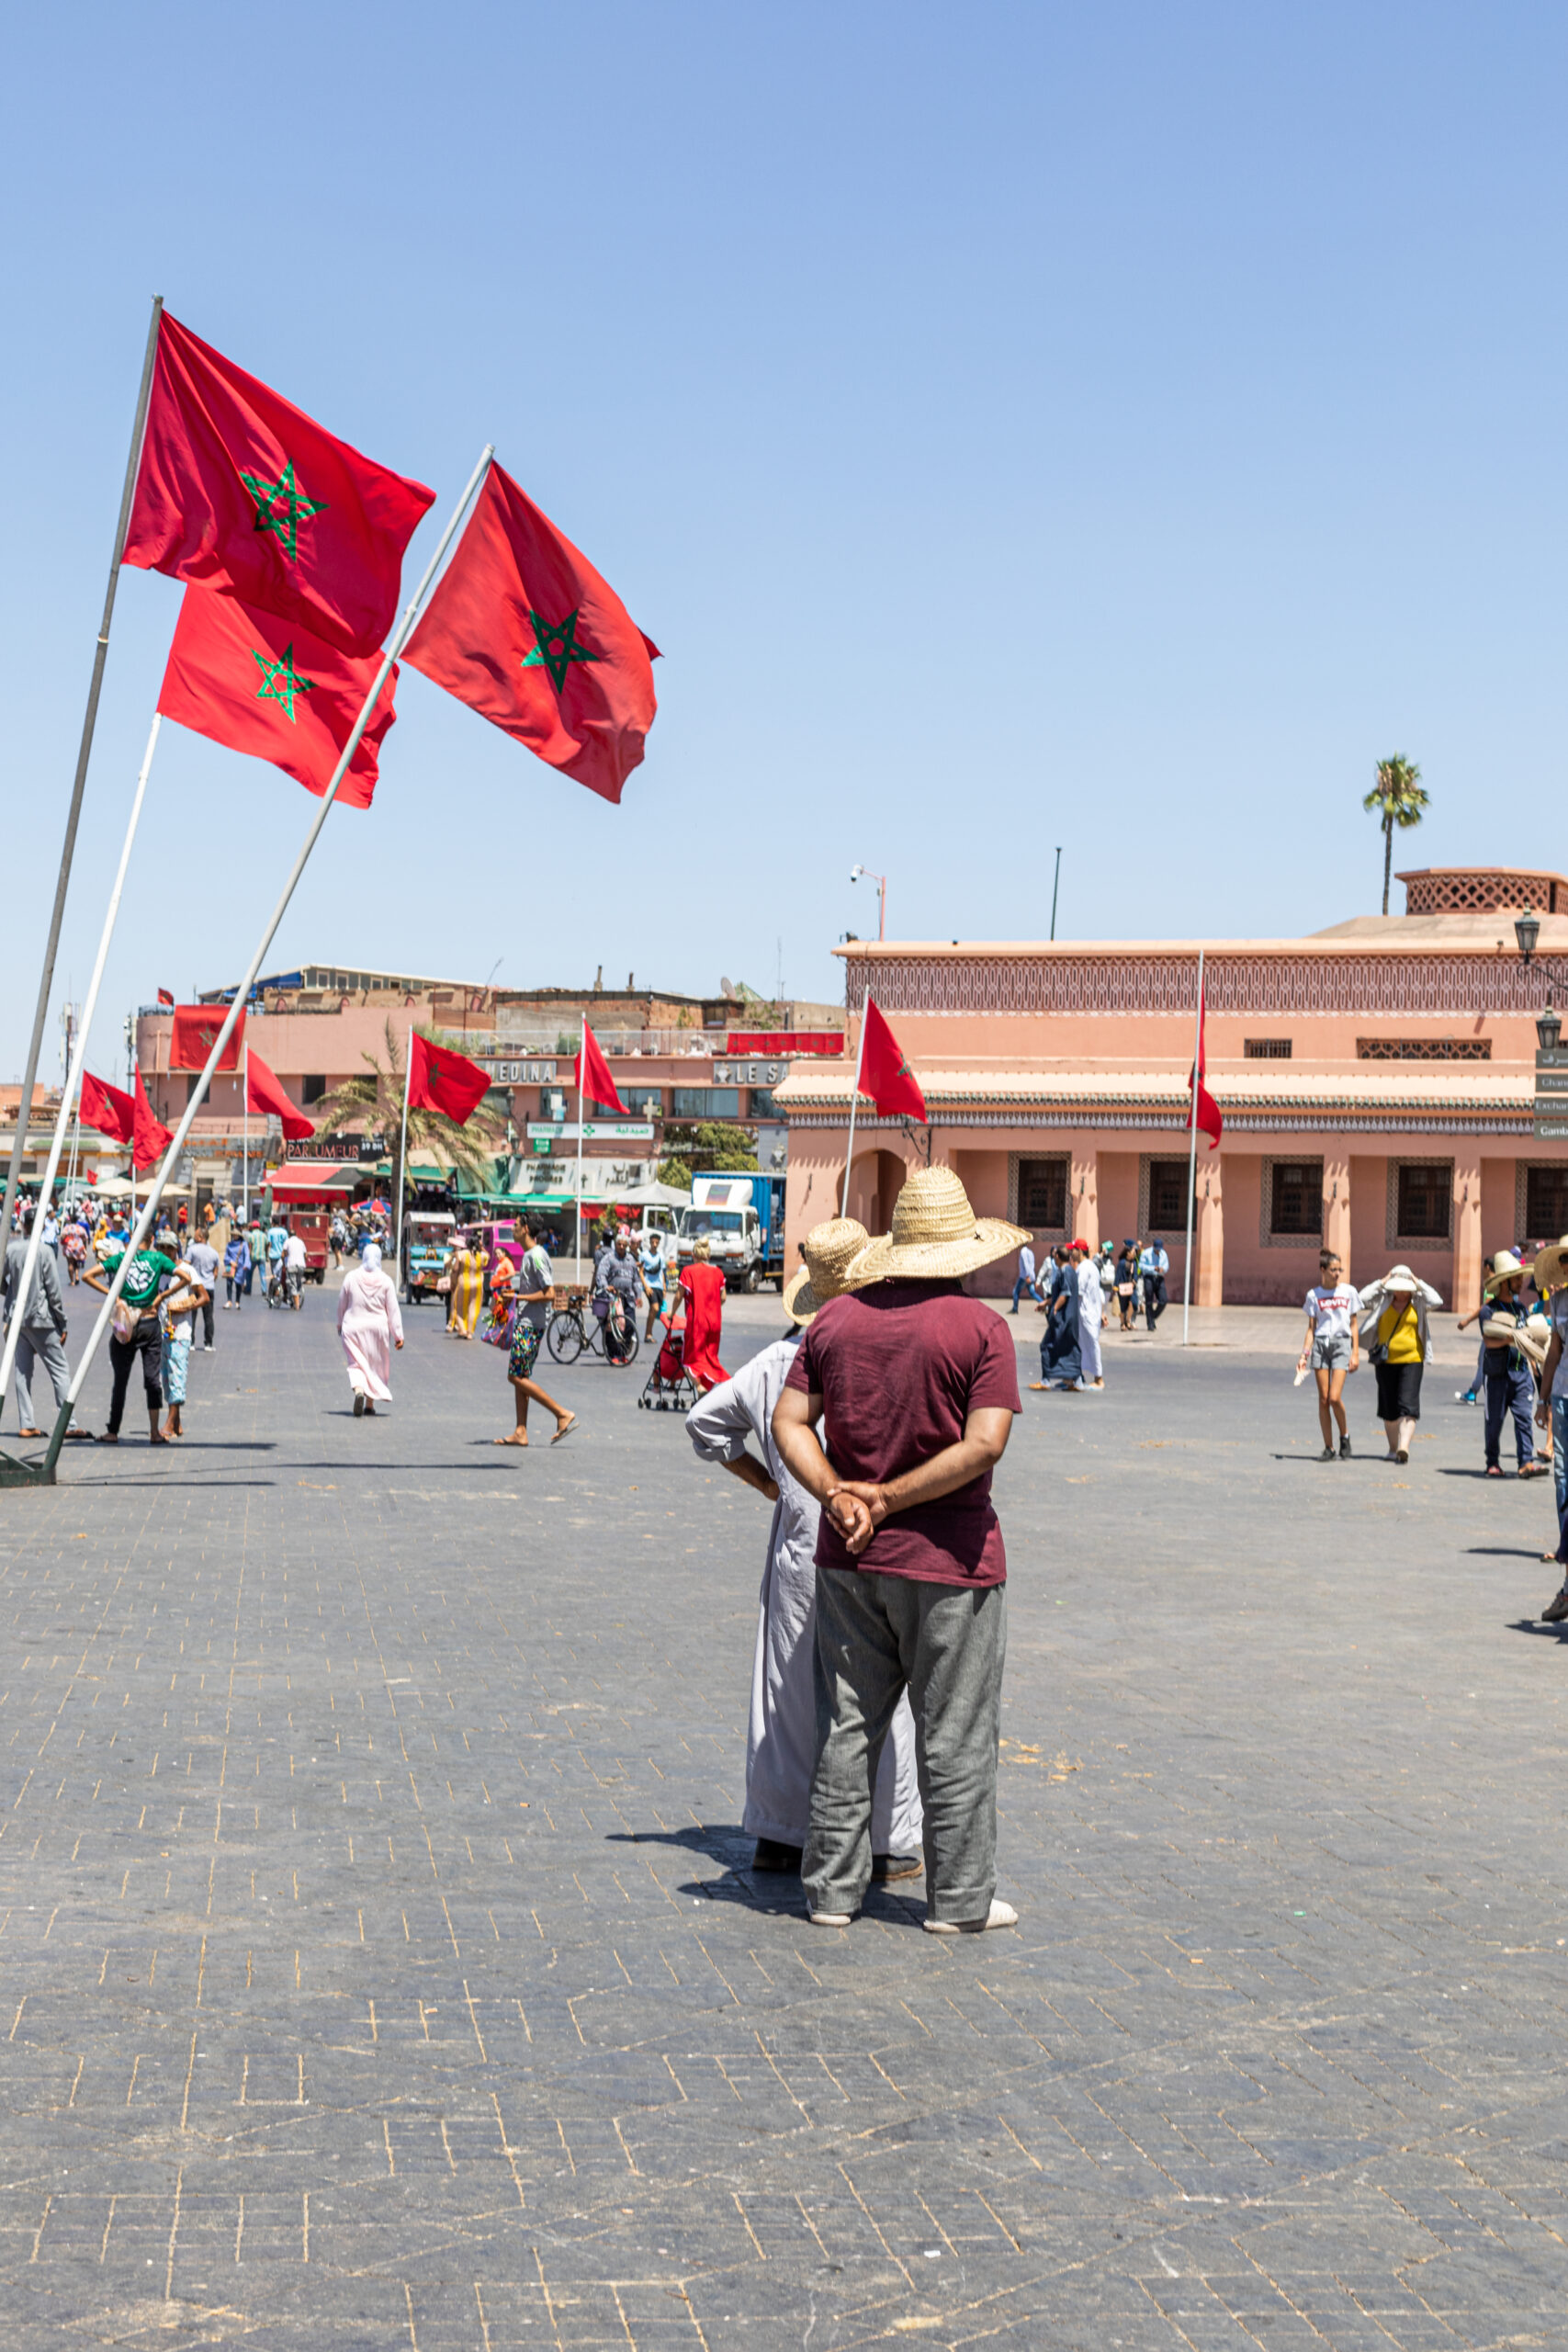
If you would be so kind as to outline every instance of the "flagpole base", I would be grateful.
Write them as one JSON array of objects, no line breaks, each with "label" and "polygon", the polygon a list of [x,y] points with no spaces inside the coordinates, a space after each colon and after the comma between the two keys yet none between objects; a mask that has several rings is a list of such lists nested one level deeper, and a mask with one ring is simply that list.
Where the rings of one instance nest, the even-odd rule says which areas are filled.
[{"label": "flagpole base", "polygon": [[56,1482],[55,1464],[46,1460],[35,1464],[11,1455],[0,1449],[0,1488],[42,1486],[53,1486]]}]

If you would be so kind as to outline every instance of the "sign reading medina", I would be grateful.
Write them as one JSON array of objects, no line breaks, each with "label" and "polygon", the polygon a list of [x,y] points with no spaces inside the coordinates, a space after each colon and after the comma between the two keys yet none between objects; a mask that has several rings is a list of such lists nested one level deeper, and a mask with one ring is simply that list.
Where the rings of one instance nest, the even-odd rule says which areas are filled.
[{"label": "sign reading medina", "polygon": [[611,802],[618,802],[626,777],[644,757],[644,744],[657,710],[650,663],[659,651],[637,628],[608,583],[500,466],[492,463],[459,546],[406,648],[406,662],[542,758]]},{"label": "sign reading medina", "polygon": [[[230,749],[269,761],[317,795],[323,795],[379,667],[378,658],[348,657],[295,624],[249,607],[238,599],[191,587],[184,596],[157,707],[164,715]],[[338,803],[367,808],[378,779],[380,746],[393,722],[397,669],[394,663],[338,793]]]},{"label": "sign reading medina", "polygon": [[302,628],[348,654],[367,655],[381,644],[396,616],[403,552],[434,492],[370,459],[163,312],[144,440],[123,561],[232,596]]}]

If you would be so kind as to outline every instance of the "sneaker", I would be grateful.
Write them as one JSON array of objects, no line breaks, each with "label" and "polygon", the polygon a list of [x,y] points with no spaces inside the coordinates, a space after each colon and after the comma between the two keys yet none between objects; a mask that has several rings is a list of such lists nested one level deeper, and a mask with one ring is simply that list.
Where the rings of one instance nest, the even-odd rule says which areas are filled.
[{"label": "sneaker", "polygon": [[1332,1462],[1337,1458],[1334,1447],[1330,1444],[1324,1447],[1318,1458],[1322,1462]]},{"label": "sneaker", "polygon": [[203,1352],[214,1352],[214,1348],[212,1343],[204,1343]]},{"label": "sneaker", "polygon": [[808,1916],[812,1926],[832,1928],[847,1928],[852,1922],[852,1915],[812,1910]]},{"label": "sneaker", "polygon": [[1352,1457],[1352,1448],[1350,1437],[1348,1432],[1340,1436],[1338,1451],[1340,1459],[1348,1459]]},{"label": "sneaker", "polygon": [[942,1921],[928,1917],[923,1923],[926,1932],[941,1935],[976,1934],[990,1929],[1015,1927],[1018,1923],[1018,1913],[1014,1907],[998,1898],[994,1898],[986,1919],[959,1922]]},{"label": "sneaker", "polygon": [[889,1883],[918,1877],[923,1873],[923,1857],[920,1853],[904,1854],[873,1854],[872,1879],[874,1883]]},{"label": "sneaker", "polygon": [[802,1858],[802,1848],[764,1838],[758,1838],[751,1866],[756,1871],[799,1872]]},{"label": "sneaker", "polygon": [[1568,1618],[1568,1581],[1565,1581],[1555,1596],[1540,1613],[1540,1622],[1550,1623],[1561,1623]]}]

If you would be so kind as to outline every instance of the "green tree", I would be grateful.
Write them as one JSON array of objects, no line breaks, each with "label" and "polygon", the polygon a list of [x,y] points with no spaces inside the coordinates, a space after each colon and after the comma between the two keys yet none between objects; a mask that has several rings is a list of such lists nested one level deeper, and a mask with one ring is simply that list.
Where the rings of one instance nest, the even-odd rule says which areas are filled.
[{"label": "green tree", "polygon": [[[361,1054],[367,1072],[348,1079],[311,1108],[319,1134],[329,1135],[345,1130],[385,1136],[392,1167],[392,1198],[405,1176],[400,1162],[402,1108],[404,1085],[403,1042],[389,1017],[385,1024],[386,1063],[370,1053]],[[407,1116],[410,1162],[437,1146],[479,1193],[494,1189],[496,1181],[495,1159],[505,1148],[505,1129],[480,1106],[464,1126],[444,1114],[411,1106]],[[417,1032],[434,1043],[446,1042],[439,1033],[422,1023]]]},{"label": "green tree", "polygon": [[673,1159],[684,1162],[687,1171],[685,1178],[664,1178],[660,1181],[689,1182],[691,1169],[744,1172],[758,1170],[755,1133],[744,1128],[716,1121],[690,1124],[667,1122],[664,1131],[668,1167]]},{"label": "green tree", "polygon": [[1428,796],[1421,786],[1419,766],[1396,753],[1377,763],[1375,786],[1364,796],[1363,808],[1378,812],[1385,843],[1382,912],[1386,918],[1389,909],[1393,836],[1395,826],[1404,831],[1418,825],[1428,804]]}]

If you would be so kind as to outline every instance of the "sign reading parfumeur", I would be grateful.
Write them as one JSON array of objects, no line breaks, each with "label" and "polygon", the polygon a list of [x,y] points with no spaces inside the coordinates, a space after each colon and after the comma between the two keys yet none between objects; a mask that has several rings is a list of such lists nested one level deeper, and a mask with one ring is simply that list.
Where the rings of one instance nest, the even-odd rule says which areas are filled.
[{"label": "sign reading parfumeur", "polygon": [[1568,1140],[1568,1048],[1559,1047],[1537,1052],[1536,1066],[1533,1136],[1537,1140]]}]

